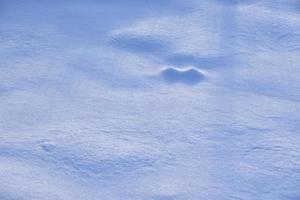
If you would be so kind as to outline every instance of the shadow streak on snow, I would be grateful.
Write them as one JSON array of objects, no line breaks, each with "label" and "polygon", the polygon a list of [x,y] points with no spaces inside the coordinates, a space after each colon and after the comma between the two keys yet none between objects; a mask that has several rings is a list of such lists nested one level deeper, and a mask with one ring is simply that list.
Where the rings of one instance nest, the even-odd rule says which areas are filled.
[{"label": "shadow streak on snow", "polygon": [[171,48],[169,44],[162,40],[156,38],[149,35],[145,36],[141,36],[126,34],[121,34],[113,36],[107,43],[122,50],[150,57],[154,56],[156,58],[160,61],[169,65],[178,67],[187,66],[191,66],[195,67],[199,69],[206,69],[223,68],[232,66],[232,62],[234,61],[234,55],[227,54],[230,52],[222,52],[223,54],[207,56],[202,56],[185,53],[173,53]]},{"label": "shadow streak on snow", "polygon": [[247,4],[256,2],[258,0],[216,0],[217,3],[220,3],[224,5],[235,6],[239,4]]},{"label": "shadow streak on snow", "polygon": [[114,36],[108,41],[109,44],[127,51],[139,54],[161,54],[165,51],[167,50],[167,45],[162,41],[158,39],[148,36],[141,36],[125,34]]}]

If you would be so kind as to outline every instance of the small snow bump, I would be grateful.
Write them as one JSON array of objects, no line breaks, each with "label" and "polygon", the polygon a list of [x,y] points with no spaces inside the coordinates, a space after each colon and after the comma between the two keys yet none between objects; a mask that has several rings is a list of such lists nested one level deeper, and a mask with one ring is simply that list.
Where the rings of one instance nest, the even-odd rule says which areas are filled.
[{"label": "small snow bump", "polygon": [[183,68],[182,68],[169,67],[162,70],[161,75],[166,82],[169,83],[182,83],[191,85],[199,83],[199,82],[205,78],[205,77],[204,73],[193,67]]}]

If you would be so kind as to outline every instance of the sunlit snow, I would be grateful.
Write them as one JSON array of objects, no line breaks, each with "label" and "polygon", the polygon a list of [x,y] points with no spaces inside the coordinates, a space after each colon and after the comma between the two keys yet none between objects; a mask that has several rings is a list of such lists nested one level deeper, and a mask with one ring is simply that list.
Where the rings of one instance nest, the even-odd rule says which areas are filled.
[{"label": "sunlit snow", "polygon": [[0,200],[300,200],[300,2],[296,0],[0,0],[0,196]]}]

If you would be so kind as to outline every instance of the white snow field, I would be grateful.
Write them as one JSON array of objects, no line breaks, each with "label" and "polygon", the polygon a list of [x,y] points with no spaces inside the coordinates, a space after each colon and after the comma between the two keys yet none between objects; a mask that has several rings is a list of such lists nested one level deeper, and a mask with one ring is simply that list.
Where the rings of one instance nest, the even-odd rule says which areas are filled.
[{"label": "white snow field", "polygon": [[300,1],[296,0],[0,0],[0,190],[0,200],[300,200]]}]

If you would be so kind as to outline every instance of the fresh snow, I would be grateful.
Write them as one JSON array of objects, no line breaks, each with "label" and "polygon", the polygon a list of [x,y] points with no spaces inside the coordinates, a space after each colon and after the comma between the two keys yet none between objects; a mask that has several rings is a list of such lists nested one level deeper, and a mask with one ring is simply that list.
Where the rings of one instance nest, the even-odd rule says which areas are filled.
[{"label": "fresh snow", "polygon": [[195,200],[300,200],[300,2],[295,0],[0,0],[0,200]]}]

